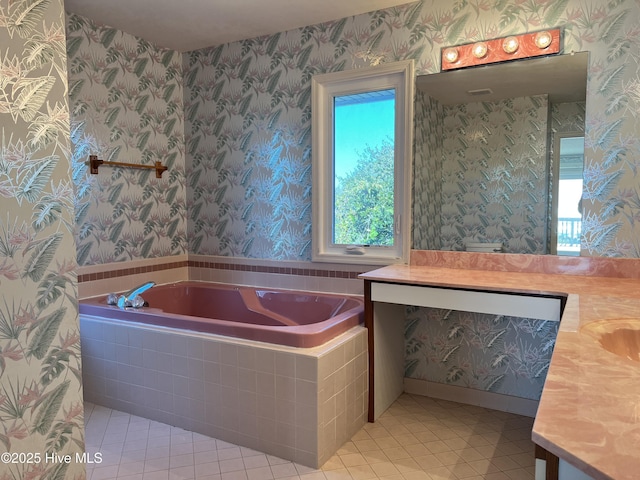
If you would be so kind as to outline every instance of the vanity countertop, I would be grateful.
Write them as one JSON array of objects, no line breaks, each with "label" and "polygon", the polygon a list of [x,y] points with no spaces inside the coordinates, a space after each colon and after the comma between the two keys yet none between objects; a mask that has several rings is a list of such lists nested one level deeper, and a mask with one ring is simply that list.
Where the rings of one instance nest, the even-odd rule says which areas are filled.
[{"label": "vanity countertop", "polygon": [[640,362],[627,359],[606,351],[594,337],[582,330],[585,325],[598,321],[613,321],[621,319],[637,319],[640,323],[640,279],[612,277],[433,267],[424,265],[392,265],[362,274],[360,278],[371,281],[484,291],[561,296],[567,299],[560,325],[557,339],[531,436],[535,443],[597,479],[636,479],[640,470]]}]

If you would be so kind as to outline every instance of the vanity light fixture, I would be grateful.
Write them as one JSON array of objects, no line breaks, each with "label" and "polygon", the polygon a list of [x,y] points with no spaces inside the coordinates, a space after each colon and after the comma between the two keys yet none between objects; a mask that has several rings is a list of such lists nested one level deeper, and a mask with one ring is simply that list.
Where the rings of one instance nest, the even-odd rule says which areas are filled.
[{"label": "vanity light fixture", "polygon": [[481,40],[467,44],[445,47],[441,51],[441,67],[443,71],[507,61],[546,55],[551,55],[559,53],[561,48],[561,28],[547,30],[522,34],[487,40]]},{"label": "vanity light fixture", "polygon": [[514,36],[510,36],[510,37],[505,38],[502,44],[503,51],[509,54],[515,53],[517,51],[519,47],[519,43],[518,38]]}]

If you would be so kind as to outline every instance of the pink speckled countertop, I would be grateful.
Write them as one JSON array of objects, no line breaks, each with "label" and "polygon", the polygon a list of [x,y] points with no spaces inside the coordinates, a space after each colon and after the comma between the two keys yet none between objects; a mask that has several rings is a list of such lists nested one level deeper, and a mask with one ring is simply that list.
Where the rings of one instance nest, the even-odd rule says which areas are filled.
[{"label": "pink speckled countertop", "polygon": [[[640,260],[590,259],[569,260],[558,257],[536,257],[525,255],[470,254],[457,252],[417,254],[412,251],[412,265],[393,265],[362,274],[361,278],[372,281],[502,292],[560,295],[567,298],[550,366],[533,428],[532,438],[535,443],[597,479],[637,479],[640,471],[640,363],[618,356],[603,349],[598,341],[583,327],[593,322],[638,319],[640,329]],[[569,274],[571,261],[579,274]]]}]

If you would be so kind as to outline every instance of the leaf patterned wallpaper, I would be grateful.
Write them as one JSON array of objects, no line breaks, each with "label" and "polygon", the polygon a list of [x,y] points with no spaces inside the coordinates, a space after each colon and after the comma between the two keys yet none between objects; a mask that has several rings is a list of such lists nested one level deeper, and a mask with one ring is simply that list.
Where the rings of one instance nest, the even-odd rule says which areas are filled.
[{"label": "leaf patterned wallpaper", "polygon": [[2,478],[81,478],[84,474],[84,464],[43,461],[46,453],[74,456],[84,451],[82,389],[80,367],[80,343],[77,304],[76,254],[74,239],[74,196],[71,178],[67,89],[67,68],[63,4],[61,0],[1,0],[0,6],[0,211],[0,359],[0,451],[38,453],[42,461],[2,463]]},{"label": "leaf patterned wallpaper", "polygon": [[540,399],[557,334],[558,322],[448,310],[408,307],[405,325],[405,377],[458,386],[534,400]]},{"label": "leaf patterned wallpaper", "polygon": [[[636,26],[640,20],[640,6],[636,1],[562,0],[551,2],[482,2],[426,0],[416,3],[272,35],[196,51],[185,55],[185,131],[188,186],[188,236],[190,253],[277,259],[310,260],[311,219],[310,138],[310,79],[313,74],[411,58],[416,60],[417,74],[433,73],[438,70],[441,46],[563,25],[565,51],[591,51],[587,108],[585,213],[583,255],[640,257],[640,227],[636,220],[640,212],[637,160],[640,143],[638,136],[640,109],[640,39]],[[416,215],[425,215],[425,211],[416,208]]]},{"label": "leaf patterned wallpaper", "polygon": [[[77,189],[78,258],[81,266],[187,253],[271,259],[311,260],[311,197],[310,80],[313,74],[413,58],[419,74],[438,72],[441,46],[558,26],[563,26],[565,51],[591,51],[587,114],[583,255],[640,257],[640,231],[636,220],[640,209],[640,195],[637,190],[638,119],[640,108],[639,42],[635,27],[640,17],[640,7],[634,0],[613,0],[604,4],[598,0],[562,0],[551,2],[485,2],[425,0],[407,5],[183,54],[157,48],[140,39],[70,14],[67,20],[74,176]],[[97,177],[88,176],[83,162],[91,151],[106,159],[150,163],[159,158],[172,166],[160,182],[141,172],[108,170]],[[430,208],[415,202],[415,218],[428,217]],[[417,185],[415,195],[433,195]]]},{"label": "leaf patterned wallpaper", "polygon": [[442,152],[444,135],[442,118],[444,117],[444,110],[442,105],[422,90],[417,90],[414,111],[414,144],[413,197],[412,245],[415,250],[439,250],[442,246],[441,238],[442,220],[442,156],[436,152]]},{"label": "leaf patterned wallpaper", "polygon": [[[182,70],[182,58],[179,52],[158,48],[145,41],[112,28],[98,25],[78,15],[69,15],[67,21],[67,48],[69,59],[69,97],[71,108],[71,139],[73,146],[73,175],[76,186],[76,213],[78,261],[81,266],[157,257],[172,256],[186,253],[186,185],[185,175]],[[152,170],[100,167],[98,175],[91,175],[86,162],[91,153],[104,160],[151,165],[158,160],[169,168],[158,180]]]}]

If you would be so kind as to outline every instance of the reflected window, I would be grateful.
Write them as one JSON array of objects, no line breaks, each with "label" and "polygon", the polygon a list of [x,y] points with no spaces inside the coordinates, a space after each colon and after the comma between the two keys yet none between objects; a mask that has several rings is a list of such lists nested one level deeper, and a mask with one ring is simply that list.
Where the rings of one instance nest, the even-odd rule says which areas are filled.
[{"label": "reflected window", "polygon": [[582,208],[581,204],[583,185],[584,137],[580,136],[560,137],[559,148],[557,222],[557,255],[580,255],[580,249],[582,218]]}]

